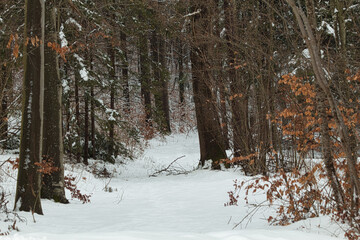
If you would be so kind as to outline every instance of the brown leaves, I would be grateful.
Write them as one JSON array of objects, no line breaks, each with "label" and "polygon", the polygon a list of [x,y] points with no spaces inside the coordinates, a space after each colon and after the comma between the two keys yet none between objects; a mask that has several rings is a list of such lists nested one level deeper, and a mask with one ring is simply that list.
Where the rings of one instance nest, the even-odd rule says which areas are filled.
[{"label": "brown leaves", "polygon": [[242,98],[243,96],[243,94],[239,93],[237,94],[235,94],[229,97],[230,102],[231,101],[236,99],[237,98]]},{"label": "brown leaves", "polygon": [[254,163],[254,157],[255,159],[258,155],[258,153],[252,153],[254,154],[250,154],[246,156],[233,157],[230,161],[230,159],[225,159],[222,161],[230,164],[234,163],[238,163],[242,161],[251,161],[250,164],[250,165]]},{"label": "brown leaves", "polygon": [[78,189],[76,184],[75,182],[76,178],[71,175],[67,175],[64,179],[66,189],[68,189],[71,193],[71,197],[80,200],[83,204],[91,202],[90,201],[91,194],[87,195],[88,194],[82,194],[80,190]]},{"label": "brown leaves", "polygon": [[38,162],[34,164],[38,167],[38,172],[43,173],[41,174],[51,175],[51,174],[60,170],[58,167],[54,167],[54,163],[51,159],[47,158],[49,159],[44,158],[40,163]]},{"label": "brown leaves", "polygon": [[52,50],[53,50],[60,55],[60,56],[64,61],[65,62],[67,61],[66,58],[65,54],[71,51],[71,48],[67,46],[63,47],[61,47],[61,45],[55,42],[48,42],[47,45],[47,47],[52,48]]},{"label": "brown leaves", "polygon": [[13,51],[12,53],[15,58],[18,58],[19,54],[19,47],[20,49],[19,42],[19,38],[18,34],[12,35],[14,34],[11,34],[8,42],[7,47],[9,50],[12,46],[13,47]]}]

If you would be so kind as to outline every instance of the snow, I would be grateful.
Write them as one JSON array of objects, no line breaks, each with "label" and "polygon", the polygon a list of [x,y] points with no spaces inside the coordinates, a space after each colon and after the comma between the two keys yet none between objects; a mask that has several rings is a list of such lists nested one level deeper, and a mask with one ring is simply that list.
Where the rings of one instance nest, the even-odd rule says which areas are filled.
[{"label": "snow", "polygon": [[85,82],[89,80],[89,73],[86,68],[83,62],[85,61],[79,56],[79,55],[75,53],[74,56],[77,60],[81,68],[79,71],[80,77],[81,77],[84,82],[85,80]]},{"label": "snow", "polygon": [[330,35],[335,36],[333,37],[337,37],[335,35],[335,31],[333,27],[331,26],[330,25],[330,24],[324,21],[323,20],[319,29],[325,28],[327,33]]},{"label": "snow", "polygon": [[73,24],[77,27],[78,31],[82,31],[82,26],[74,19],[70,17],[65,23],[68,24],[72,23]]},{"label": "snow", "polygon": [[[111,240],[115,239],[134,240],[262,240],[326,240],[339,239],[332,236],[334,234],[343,234],[325,217],[303,221],[286,227],[274,226],[269,226],[265,219],[275,211],[270,207],[261,208],[253,217],[250,222],[245,222],[233,230],[234,225],[240,222],[252,209],[243,202],[239,202],[240,206],[224,207],[228,199],[227,192],[232,190],[233,179],[246,179],[239,170],[234,169],[225,171],[193,170],[197,167],[199,156],[199,146],[196,132],[159,138],[150,141],[143,154],[139,155],[137,160],[130,161],[125,164],[110,165],[94,160],[89,161],[92,166],[104,166],[115,175],[110,179],[96,178],[80,165],[66,165],[66,174],[72,174],[77,177],[77,185],[81,192],[87,194],[92,194],[91,203],[83,204],[77,200],[70,200],[70,204],[66,205],[58,204],[48,200],[41,201],[45,216],[35,215],[36,224],[32,221],[31,213],[19,212],[21,216],[26,218],[27,222],[17,224],[20,230],[0,239],[11,240],[49,239],[54,240],[72,239],[81,240],[98,239]],[[153,173],[165,168],[176,158],[180,158],[169,168],[174,172],[182,171],[189,174],[169,175],[165,172],[155,177],[148,177]],[[2,184],[12,195],[10,200],[14,200],[15,176]],[[250,201],[252,203],[261,202],[265,197],[265,193],[256,193]],[[10,155],[4,155],[0,161],[8,159]],[[112,187],[112,192],[104,191]],[[0,225],[0,229],[4,230],[4,225]],[[66,191],[69,199],[71,195]]]},{"label": "snow", "polygon": [[224,38],[226,32],[226,28],[223,28],[221,32],[220,33],[220,37],[223,38]]},{"label": "snow", "polygon": [[310,59],[311,58],[310,53],[308,49],[304,49],[302,53],[305,58]]},{"label": "snow", "polygon": [[61,46],[62,48],[68,46],[68,42],[64,33],[64,25],[62,24],[60,28],[59,35],[59,37],[61,41]]},{"label": "snow", "polygon": [[115,115],[116,117],[118,114],[116,110],[108,108],[107,107],[105,112],[109,115],[108,121],[116,121]]},{"label": "snow", "polygon": [[198,9],[197,11],[184,15],[183,18],[185,18],[193,16],[197,14],[201,13],[201,9]]}]

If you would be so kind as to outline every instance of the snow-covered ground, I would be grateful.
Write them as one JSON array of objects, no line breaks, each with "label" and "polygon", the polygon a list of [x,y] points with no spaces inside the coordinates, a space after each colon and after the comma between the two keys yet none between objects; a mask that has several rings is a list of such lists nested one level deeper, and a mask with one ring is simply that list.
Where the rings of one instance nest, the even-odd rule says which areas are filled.
[{"label": "snow-covered ground", "polygon": [[[199,147],[196,133],[170,136],[162,140],[152,140],[142,157],[124,165],[106,166],[108,171],[115,173],[111,179],[100,179],[76,166],[67,165],[66,174],[70,173],[77,177],[77,184],[80,190],[84,193],[92,194],[91,203],[83,204],[74,198],[69,205],[57,204],[51,201],[42,201],[44,216],[35,215],[36,224],[31,214],[19,212],[28,221],[17,223],[20,232],[13,231],[10,236],[0,237],[7,240],[38,239],[60,240],[69,239],[89,239],[164,240],[222,240],[328,240],[342,238],[343,235],[336,225],[330,222],[327,217],[303,221],[286,227],[274,226],[269,226],[266,219],[274,210],[270,207],[265,207],[256,212],[250,221],[245,221],[233,230],[234,225],[241,221],[252,209],[242,201],[239,206],[223,207],[228,199],[227,192],[233,189],[233,179],[245,179],[239,170],[214,171],[206,170],[191,171],[196,168],[199,157]],[[168,175],[164,172],[155,177],[148,176],[167,167],[171,162],[182,156],[169,169],[178,172],[188,172],[188,174]],[[14,199],[15,179],[3,177],[3,187],[12,194],[10,198]],[[250,200],[254,202],[261,202],[265,197],[263,193],[258,193]],[[6,223],[1,223],[0,227],[2,231],[6,230]],[[2,156],[1,162],[10,156]],[[98,167],[103,166],[98,162]],[[67,192],[69,199],[71,194]]]}]

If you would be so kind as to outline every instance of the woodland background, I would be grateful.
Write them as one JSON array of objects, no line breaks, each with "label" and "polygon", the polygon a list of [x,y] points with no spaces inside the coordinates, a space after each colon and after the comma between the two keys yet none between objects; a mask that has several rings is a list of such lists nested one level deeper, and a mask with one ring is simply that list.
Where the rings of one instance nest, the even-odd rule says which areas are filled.
[{"label": "woodland background", "polygon": [[[346,236],[355,240],[359,235],[360,184],[358,155],[359,149],[360,25],[360,2],[356,1],[280,0],[247,1],[243,0],[152,1],[140,0],[80,0],[46,1],[45,11],[40,11],[35,0],[1,0],[0,5],[0,92],[1,108],[0,129],[1,147],[5,150],[20,150],[19,174],[17,199],[32,199],[24,210],[42,212],[36,196],[31,197],[19,185],[24,184],[24,189],[40,186],[35,192],[45,197],[65,202],[64,192],[63,175],[63,158],[68,162],[88,164],[89,159],[99,159],[111,163],[126,161],[134,157],[135,152],[144,147],[143,142],[156,136],[188,131],[197,129],[200,143],[200,167],[207,165],[206,161],[211,159],[211,170],[240,166],[246,175],[259,176],[257,180],[246,186],[246,190],[267,189],[267,201],[283,201],[277,212],[269,221],[284,225],[306,218],[329,213],[336,220],[350,225]],[[40,72],[43,65],[45,77],[44,89],[34,93]],[[238,202],[237,191],[245,187],[240,182],[230,194],[230,206]],[[36,111],[44,118],[42,135],[36,133]],[[34,172],[29,175],[26,156],[32,156],[33,150],[38,157],[29,160]],[[42,15],[46,17],[42,28],[28,28],[40,24]],[[43,93],[45,101],[33,105]],[[41,57],[41,45],[46,57]],[[49,159],[53,160],[52,164],[46,165]]]}]

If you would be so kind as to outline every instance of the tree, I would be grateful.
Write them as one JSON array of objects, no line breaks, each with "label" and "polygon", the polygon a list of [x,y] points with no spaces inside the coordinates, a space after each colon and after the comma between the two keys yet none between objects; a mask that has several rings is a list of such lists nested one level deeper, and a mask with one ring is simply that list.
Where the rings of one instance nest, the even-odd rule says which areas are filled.
[{"label": "tree", "polygon": [[15,209],[19,208],[20,211],[31,211],[39,214],[43,214],[40,200],[41,178],[39,167],[42,155],[42,134],[43,100],[44,76],[43,68],[44,60],[44,29],[45,1],[31,0],[26,0],[25,5],[25,39],[31,40],[26,45],[24,49],[24,70],[23,93],[22,118],[20,153],[19,168],[15,201]]},{"label": "tree", "polygon": [[165,6],[161,1],[157,1],[153,3],[154,11],[151,12],[155,19],[153,29],[151,33],[151,37],[150,41],[152,58],[152,67],[153,73],[152,90],[154,97],[155,108],[154,111],[154,120],[157,124],[158,130],[163,134],[171,134],[169,108],[168,83],[169,75],[167,69],[166,57],[165,34],[166,33],[163,26],[166,23],[165,20],[160,17],[163,14],[155,14],[162,10]]},{"label": "tree", "polygon": [[58,53],[54,50],[53,46],[58,46],[59,16],[61,1],[54,0],[46,1],[46,12],[45,16],[46,25],[45,44],[47,45],[45,48],[45,55],[44,75],[45,79],[44,86],[44,102],[42,154],[45,161],[49,162],[54,168],[51,172],[43,173],[43,183],[41,193],[42,198],[54,199],[56,202],[69,203],[65,196],[64,185],[63,141],[62,132],[62,84],[60,80]]},{"label": "tree", "polygon": [[149,53],[147,34],[143,33],[140,37],[139,41],[140,67],[140,75],[141,91],[141,95],[142,95],[144,99],[145,113],[145,121],[148,126],[152,126],[152,115],[151,93],[150,91],[151,85],[150,60],[148,55]]},{"label": "tree", "polygon": [[[225,18],[225,22],[227,50],[227,61],[228,71],[227,71],[230,87],[231,102],[230,103],[232,115],[233,143],[234,153],[234,157],[246,157],[253,153],[253,150],[251,144],[251,134],[248,121],[249,117],[248,107],[249,97],[249,75],[246,71],[236,70],[240,67],[237,65],[243,64],[236,61],[237,57],[235,53],[237,52],[236,47],[235,47],[238,43],[237,34],[238,36],[237,25],[238,20],[236,17],[238,10],[236,6],[235,1],[225,0],[223,5]],[[246,174],[251,174],[250,160],[247,159],[240,162]],[[245,55],[245,51],[241,52]]]},{"label": "tree", "polygon": [[359,201],[360,193],[360,182],[357,171],[357,166],[356,142],[351,131],[345,123],[344,118],[339,108],[338,102],[331,91],[324,69],[320,54],[312,28],[309,19],[301,9],[301,8],[297,6],[293,0],[286,0],[293,10],[295,17],[303,38],[309,50],[312,67],[315,74],[315,78],[321,90],[326,97],[335,121],[344,152],[345,152],[347,160],[347,165],[351,189],[354,189],[354,200],[355,202]]},{"label": "tree", "polygon": [[211,67],[208,61],[212,45],[209,41],[211,39],[212,27],[212,16],[211,11],[215,9],[213,5],[204,0],[200,0],[193,4],[192,8],[194,12],[191,29],[192,29],[192,45],[191,54],[192,72],[193,90],[195,105],[197,124],[200,146],[200,166],[204,166],[206,160],[212,160],[212,169],[220,169],[221,160],[226,159],[225,147],[218,114],[215,104],[216,102],[213,82],[214,80],[211,71]]}]

